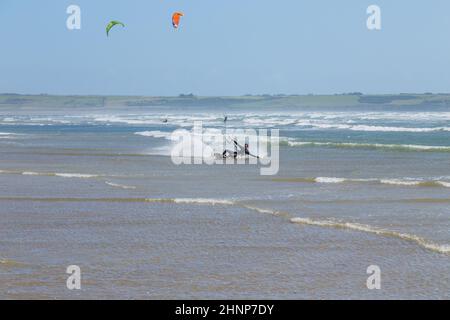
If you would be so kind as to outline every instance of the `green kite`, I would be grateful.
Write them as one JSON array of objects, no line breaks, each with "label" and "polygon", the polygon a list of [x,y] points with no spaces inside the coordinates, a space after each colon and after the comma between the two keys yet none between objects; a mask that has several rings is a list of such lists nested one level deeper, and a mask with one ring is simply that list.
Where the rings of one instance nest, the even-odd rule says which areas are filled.
[{"label": "green kite", "polygon": [[125,26],[122,22],[118,21],[113,21],[109,22],[109,23],[106,28],[106,33],[108,37],[109,35],[109,33],[112,28],[117,25],[121,25],[122,27],[126,27]]}]

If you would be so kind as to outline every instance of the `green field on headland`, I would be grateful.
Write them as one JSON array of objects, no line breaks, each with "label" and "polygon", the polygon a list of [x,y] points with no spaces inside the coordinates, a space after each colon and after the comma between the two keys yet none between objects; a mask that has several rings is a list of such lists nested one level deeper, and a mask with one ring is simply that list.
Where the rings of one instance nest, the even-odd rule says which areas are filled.
[{"label": "green field on headland", "polygon": [[128,106],[133,107],[160,107],[169,106],[174,107],[178,106],[207,107],[273,107],[277,108],[292,107],[312,108],[317,107],[347,107],[372,106],[413,107],[428,106],[445,108],[450,106],[450,94],[408,94],[386,95],[365,95],[357,93],[353,94],[319,95],[251,95],[231,97],[206,97],[191,95],[181,95],[174,97],[128,96],[114,96],[48,95],[44,94],[40,95],[0,94],[0,107],[15,107],[23,109],[45,107],[55,108],[62,107],[85,108],[93,107],[97,108],[120,107]]}]

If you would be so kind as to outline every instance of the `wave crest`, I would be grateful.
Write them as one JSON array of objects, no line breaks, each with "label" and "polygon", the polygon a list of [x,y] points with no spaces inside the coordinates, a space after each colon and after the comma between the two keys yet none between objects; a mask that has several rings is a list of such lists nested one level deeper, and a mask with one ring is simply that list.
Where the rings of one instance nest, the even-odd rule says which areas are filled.
[{"label": "wave crest", "polygon": [[135,186],[131,186],[123,185],[107,181],[105,181],[105,185],[106,184],[112,187],[123,189],[136,189],[136,187]]},{"label": "wave crest", "polygon": [[357,179],[350,178],[328,177],[318,177],[314,178],[275,178],[271,181],[280,182],[287,182],[310,183],[331,184],[354,183],[374,183],[397,186],[405,186],[428,187],[441,187],[450,188],[450,181],[432,180],[421,180],[412,178],[392,179],[379,179],[375,178]]},{"label": "wave crest", "polygon": [[389,144],[367,143],[354,143],[332,142],[319,142],[299,141],[295,141],[291,139],[284,143],[288,146],[293,147],[327,147],[331,148],[354,149],[371,149],[376,150],[376,149],[396,151],[425,152],[450,152],[450,146],[436,146],[420,145],[398,144]]},{"label": "wave crest", "polygon": [[[194,204],[197,205],[222,205],[231,206],[236,205],[256,212],[289,218],[290,222],[300,224],[323,227],[346,229],[370,233],[383,236],[393,237],[415,243],[426,249],[445,254],[450,254],[450,245],[440,245],[418,236],[410,234],[374,227],[367,225],[355,223],[334,221],[335,220],[315,220],[308,218],[290,218],[288,214],[284,214],[278,211],[260,208],[240,203],[235,201],[223,199],[199,198],[19,198],[8,197],[4,198],[0,198],[0,200],[23,201],[37,201],[60,202],[94,202],[98,201],[109,202],[133,202],[156,203]],[[5,260],[0,260],[0,264],[4,263],[6,264]]]},{"label": "wave crest", "polygon": [[332,220],[315,220],[308,218],[292,218],[290,221],[293,223],[323,227],[346,229],[364,232],[379,235],[396,238],[404,240],[415,243],[426,249],[434,251],[439,253],[446,254],[450,254],[450,245],[440,245],[415,235],[374,227],[368,225],[356,223],[334,221]]}]

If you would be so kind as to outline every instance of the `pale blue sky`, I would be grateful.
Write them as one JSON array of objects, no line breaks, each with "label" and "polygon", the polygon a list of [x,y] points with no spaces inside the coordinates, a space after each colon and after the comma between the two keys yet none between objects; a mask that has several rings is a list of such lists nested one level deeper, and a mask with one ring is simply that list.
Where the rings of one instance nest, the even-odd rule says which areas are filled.
[{"label": "pale blue sky", "polygon": [[[0,92],[71,94],[119,94],[174,95],[191,92],[201,95],[231,95],[269,93],[332,93],[358,91],[369,93],[426,92],[450,92],[450,0],[421,1],[417,0],[199,0],[170,1],[166,0],[0,0],[0,40]],[[82,10],[82,30],[69,32],[66,27],[66,7],[71,4],[78,4]],[[366,9],[371,4],[378,4],[382,10],[382,30],[374,32],[366,29]],[[127,28],[113,30],[109,39],[105,35],[105,25],[112,19],[123,21]],[[170,18],[173,11],[183,11],[185,16],[178,31],[172,30]]]}]

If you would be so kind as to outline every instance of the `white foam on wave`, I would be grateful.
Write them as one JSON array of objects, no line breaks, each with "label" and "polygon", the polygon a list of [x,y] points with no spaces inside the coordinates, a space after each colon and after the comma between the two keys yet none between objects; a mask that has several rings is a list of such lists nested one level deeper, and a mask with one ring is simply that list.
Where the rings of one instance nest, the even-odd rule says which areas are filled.
[{"label": "white foam on wave", "polygon": [[395,120],[402,121],[406,120],[411,121],[435,121],[450,120],[450,112],[371,112],[367,113],[348,114],[352,117],[361,120]]},{"label": "white foam on wave", "polygon": [[450,182],[441,181],[437,181],[437,183],[447,188],[450,188]]},{"label": "white foam on wave", "polygon": [[317,183],[328,184],[337,184],[349,182],[376,182],[379,180],[377,179],[372,178],[360,179],[340,178],[336,177],[318,177],[313,179],[313,181]]},{"label": "white foam on wave", "polygon": [[298,121],[295,125],[302,127],[309,127],[319,129],[324,129],[347,130],[355,131],[376,132],[401,132],[422,133],[431,132],[450,131],[450,127],[404,127],[384,126],[362,125],[357,125],[337,123],[322,122],[307,120],[302,121]]},{"label": "white foam on wave", "polygon": [[34,172],[28,171],[24,171],[26,172],[22,172],[22,175],[24,175],[37,176],[42,175],[49,175],[45,173]]},{"label": "white foam on wave", "polygon": [[73,173],[55,173],[54,175],[58,177],[69,178],[77,178],[86,179],[98,177],[98,175],[89,174]]},{"label": "white foam on wave", "polygon": [[153,149],[153,151],[159,151],[155,154],[161,155],[182,157],[182,155],[188,155],[187,158],[190,158],[195,155],[201,155],[202,158],[215,159],[216,154],[222,154],[224,150],[234,150],[235,147],[233,141],[235,138],[242,146],[246,143],[250,143],[250,152],[254,154],[258,153],[259,157],[263,158],[267,157],[267,150],[258,152],[257,148],[259,143],[271,143],[273,138],[270,136],[259,136],[256,131],[247,132],[243,130],[231,131],[224,133],[222,129],[210,128],[205,128],[200,132],[196,132],[189,130],[170,132],[166,132],[157,130],[153,131],[148,131],[136,132],[134,134],[152,138],[163,138],[172,142],[172,145],[162,148],[158,146],[159,150]]},{"label": "white foam on wave", "polygon": [[253,126],[271,127],[276,126],[285,126],[294,124],[298,121],[297,120],[292,118],[276,117],[264,118],[266,117],[252,117],[248,118],[244,118],[243,123]]},{"label": "white foam on wave", "polygon": [[[223,141],[230,142],[232,138],[235,138],[239,141],[243,141],[247,139],[251,140],[253,139],[259,141],[266,141],[270,142],[270,137],[259,136],[257,132],[253,135],[244,131],[236,130],[237,131],[231,130],[228,132],[224,132],[223,130],[214,128],[205,128],[202,132],[198,133],[191,131],[186,130],[186,136],[189,136],[193,138],[202,138],[206,141],[214,140],[217,141]],[[168,132],[157,130],[152,131],[148,131],[136,132],[133,134],[147,137],[158,138],[164,138],[168,140],[176,140],[175,138],[177,135],[172,132]],[[288,138],[280,138],[286,140]]]},{"label": "white foam on wave", "polygon": [[344,178],[328,177],[318,177],[314,180],[318,183],[332,183],[330,184],[342,183],[348,180]]},{"label": "white foam on wave", "polygon": [[147,118],[144,116],[140,116],[142,117],[137,116],[133,117],[127,116],[109,115],[111,116],[104,116],[96,117],[92,120],[96,122],[113,123],[125,124],[134,125],[144,125],[159,124],[163,121],[161,119],[153,117],[151,118]]},{"label": "white foam on wave", "polygon": [[384,179],[380,180],[380,183],[385,184],[391,185],[408,186],[430,186],[450,188],[450,182],[446,181],[436,180],[438,179],[430,180],[422,180],[424,179],[419,180],[410,178],[407,178],[403,179]]},{"label": "white foam on wave", "polygon": [[[410,234],[374,227],[367,225],[356,223],[335,221],[330,219],[326,220],[316,220],[309,218],[304,218],[298,217],[290,219],[288,214],[284,214],[283,217],[288,217],[290,222],[300,224],[323,227],[354,230],[389,237],[393,237],[415,243],[426,249],[445,254],[450,254],[450,245],[445,244],[441,245],[430,241],[422,237]],[[240,206],[244,208],[266,214],[281,216],[280,212],[273,210],[260,208],[248,205],[245,205],[235,201],[222,199],[200,198],[148,198],[144,199],[136,198],[129,198],[125,199],[112,199],[130,202],[165,203],[185,204],[208,205],[213,205]],[[71,200],[66,198],[44,199],[39,198],[39,201],[47,200],[52,201],[59,200],[66,201]],[[111,199],[86,199],[86,200],[105,201],[111,201]],[[73,199],[78,201],[81,199]],[[24,200],[22,197],[20,200]]]},{"label": "white foam on wave", "polygon": [[398,127],[378,126],[358,125],[354,125],[356,126],[352,126],[348,129],[355,131],[366,131],[373,132],[371,131],[388,132],[417,132],[415,133],[424,132],[431,132],[446,131],[450,131],[450,127],[440,127],[428,128]]},{"label": "white foam on wave", "polygon": [[[406,121],[414,123],[422,123],[426,122],[438,124],[450,119],[450,112],[360,112],[348,111],[330,112],[326,112],[304,112],[284,113],[258,114],[251,113],[243,115],[243,122],[252,125],[269,125],[269,126],[294,124],[298,126],[308,126],[322,128],[334,128],[362,130],[373,130],[377,131],[382,130],[397,130],[395,126],[365,126],[359,122],[364,121],[386,121],[399,123],[403,123]],[[408,130],[423,129],[418,128],[400,127],[402,131]],[[441,128],[426,128],[425,129],[438,130]],[[364,126],[358,126],[359,123]],[[445,130],[449,127],[443,127]]]},{"label": "white foam on wave", "polygon": [[[216,206],[214,205],[232,206],[236,204],[234,201],[222,199],[202,198],[146,198],[142,201],[149,203],[169,203],[182,204],[205,205],[209,205]],[[131,199],[137,201],[141,199]]]},{"label": "white foam on wave", "polygon": [[322,227],[337,228],[346,229],[369,233],[385,236],[392,237],[404,240],[415,243],[426,249],[445,254],[450,254],[450,245],[443,245],[437,244],[416,235],[409,234],[380,228],[373,227],[369,225],[361,224],[357,223],[343,222],[331,220],[315,220],[308,218],[303,218],[297,217],[290,220],[293,223],[316,226]]},{"label": "white foam on wave", "polygon": [[230,200],[218,199],[198,198],[177,198],[172,200],[174,201],[172,202],[179,204],[198,204],[219,205],[233,205],[236,203]]},{"label": "white foam on wave", "polygon": [[316,146],[321,147],[349,148],[374,149],[390,149],[394,150],[415,151],[435,151],[450,152],[450,146],[435,146],[421,145],[399,144],[389,144],[367,143],[357,143],[335,142],[323,142],[301,141],[295,141],[291,139],[286,143],[292,147],[312,147]]},{"label": "white foam on wave", "polygon": [[242,202],[225,199],[201,198],[155,198],[149,198],[145,200],[148,202],[166,202],[180,204],[210,205],[237,206],[241,207],[264,214],[275,215],[280,215],[281,212],[274,210],[261,208],[249,205],[244,204],[240,203]]},{"label": "white foam on wave", "polygon": [[119,184],[106,181],[105,180],[105,184],[106,184],[113,187],[123,189],[136,189],[136,187],[135,186],[131,186],[123,185]]},{"label": "white foam on wave", "polygon": [[192,125],[194,121],[202,121],[206,123],[220,123],[224,121],[222,115],[197,115],[153,114],[124,114],[120,115],[116,114],[112,114],[110,115],[94,115],[92,120],[96,122],[112,124],[144,125],[160,125],[163,123],[171,125],[176,125],[182,127],[188,127]]},{"label": "white foam on wave", "polygon": [[377,183],[389,185],[400,186],[408,186],[437,187],[441,186],[442,187],[450,188],[450,182],[446,181],[442,181],[437,179],[431,179],[429,180],[413,178],[391,179],[378,179],[374,178],[356,179],[349,178],[327,177],[316,177],[318,178],[308,179],[310,178],[299,179],[304,182],[309,180],[313,181],[317,183],[328,184],[353,183]]},{"label": "white foam on wave", "polygon": [[381,182],[379,183],[392,185],[411,186],[415,186],[419,185],[424,182],[422,181],[409,180],[393,179],[383,179],[379,181]]},{"label": "white foam on wave", "polygon": [[282,214],[278,211],[267,209],[260,208],[248,205],[244,205],[245,208],[250,210],[258,212],[264,214],[274,215],[276,216]]},{"label": "white foam on wave", "polygon": [[[323,227],[342,229],[346,229],[374,234],[382,236],[398,238],[399,239],[415,243],[428,250],[444,254],[450,254],[450,245],[445,244],[441,245],[430,241],[422,237],[416,235],[398,232],[381,228],[373,227],[369,225],[349,222],[343,222],[329,219],[325,220],[316,220],[308,218],[295,217],[297,218],[290,218],[290,222],[300,224]],[[192,198],[177,198],[175,199],[147,199],[148,202],[171,202],[179,204],[195,204],[218,205],[240,205],[245,208],[261,213],[280,216],[280,212],[273,210],[260,208],[248,205],[243,205],[238,202],[222,199]]]},{"label": "white foam on wave", "polygon": [[99,177],[99,175],[93,174],[71,173],[53,173],[45,172],[23,171],[8,171],[0,170],[0,173],[7,174],[18,174],[26,176],[47,176],[51,177],[72,178],[78,178],[83,179],[94,178]]},{"label": "white foam on wave", "polygon": [[136,132],[135,135],[145,136],[146,137],[161,138],[170,139],[170,138],[172,134],[171,132],[165,132],[157,130],[153,131],[150,131]]}]

